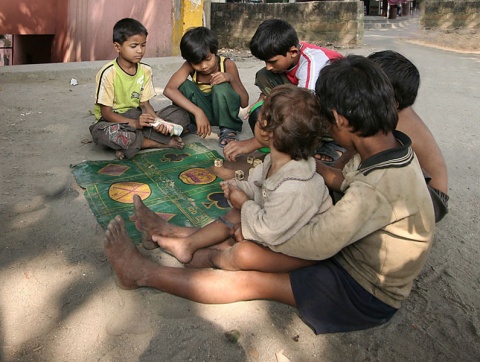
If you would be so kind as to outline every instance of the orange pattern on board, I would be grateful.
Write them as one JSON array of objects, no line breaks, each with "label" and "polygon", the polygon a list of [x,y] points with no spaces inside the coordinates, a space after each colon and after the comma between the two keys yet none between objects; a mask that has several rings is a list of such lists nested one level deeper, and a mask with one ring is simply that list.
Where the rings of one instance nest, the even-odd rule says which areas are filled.
[{"label": "orange pattern on board", "polygon": [[151,189],[149,185],[144,183],[134,182],[121,182],[119,183],[115,183],[111,185],[108,191],[109,197],[113,200],[122,203],[133,203],[133,196],[138,195],[143,200],[147,198],[151,195]]},{"label": "orange pattern on board", "polygon": [[180,180],[186,184],[193,185],[204,184],[208,184],[216,180],[216,175],[202,168],[192,168],[183,172],[179,176]]}]

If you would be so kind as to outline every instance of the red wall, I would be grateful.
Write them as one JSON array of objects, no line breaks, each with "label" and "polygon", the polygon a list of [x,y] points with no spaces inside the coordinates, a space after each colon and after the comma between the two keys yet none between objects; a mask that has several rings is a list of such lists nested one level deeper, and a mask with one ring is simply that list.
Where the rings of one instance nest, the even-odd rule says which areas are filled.
[{"label": "red wall", "polygon": [[[112,39],[112,31],[114,23],[123,17],[132,17],[142,22],[149,32],[146,57],[172,56],[172,0],[138,0],[134,1],[122,0],[36,0],[8,1],[4,0],[0,9],[0,34],[8,34],[41,35],[50,34],[54,35],[52,44],[51,57],[51,62],[68,62],[102,60],[113,59],[116,54],[113,50]],[[16,53],[26,53],[24,49],[14,49],[14,62]]]}]

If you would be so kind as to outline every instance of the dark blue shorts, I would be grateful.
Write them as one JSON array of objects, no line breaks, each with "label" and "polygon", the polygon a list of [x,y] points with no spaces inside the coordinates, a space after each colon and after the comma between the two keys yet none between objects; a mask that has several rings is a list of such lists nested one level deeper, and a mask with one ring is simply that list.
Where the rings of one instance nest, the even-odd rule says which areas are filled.
[{"label": "dark blue shorts", "polygon": [[320,262],[316,265],[300,269],[290,273],[290,280],[295,300],[302,319],[318,334],[345,332],[366,329],[383,324],[390,320],[397,310],[379,300],[363,288],[336,262],[332,258]]}]

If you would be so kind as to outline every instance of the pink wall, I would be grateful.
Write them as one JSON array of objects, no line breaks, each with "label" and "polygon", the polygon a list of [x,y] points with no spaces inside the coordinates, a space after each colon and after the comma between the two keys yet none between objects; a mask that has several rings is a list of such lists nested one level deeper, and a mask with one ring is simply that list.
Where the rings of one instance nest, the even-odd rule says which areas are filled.
[{"label": "pink wall", "polygon": [[172,56],[172,0],[138,0],[134,1],[120,0],[12,0],[4,1],[0,10],[0,34],[54,34],[52,49],[52,62],[66,62],[104,60],[113,59],[117,54],[113,51],[112,38],[112,31],[114,23],[124,17],[132,17],[142,22],[149,32],[146,57]]},{"label": "pink wall", "polygon": [[113,51],[112,30],[115,22],[125,17],[131,17],[137,19],[147,28],[148,33],[146,57],[171,56],[172,22],[172,1],[166,0],[138,0],[134,1],[108,0],[85,1],[79,0],[69,0],[68,5],[67,34],[60,40],[58,46],[62,49],[63,61],[96,60],[104,60],[114,58],[117,54]]},{"label": "pink wall", "polygon": [[0,9],[0,34],[54,34],[56,27],[55,19],[56,17],[56,7],[58,0],[18,0],[14,1],[10,0],[3,0]]}]

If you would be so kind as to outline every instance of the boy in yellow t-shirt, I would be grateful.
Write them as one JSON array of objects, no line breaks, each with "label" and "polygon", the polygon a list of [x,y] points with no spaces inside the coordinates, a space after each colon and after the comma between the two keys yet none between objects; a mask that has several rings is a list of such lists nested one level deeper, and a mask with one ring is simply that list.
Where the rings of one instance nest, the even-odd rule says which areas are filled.
[{"label": "boy in yellow t-shirt", "polygon": [[96,122],[89,127],[94,143],[116,150],[116,156],[120,159],[133,157],[140,149],[153,148],[182,148],[184,144],[181,138],[176,135],[172,136],[172,126],[157,121],[159,117],[168,118],[181,125],[188,119],[187,113],[177,107],[167,107],[157,115],[149,102],[156,94],[153,85],[151,67],[141,62],[146,50],[146,41],[148,33],[145,27],[135,19],[125,18],[116,23],[113,29],[113,46],[119,57],[107,63],[96,75],[96,90],[94,111]]}]

